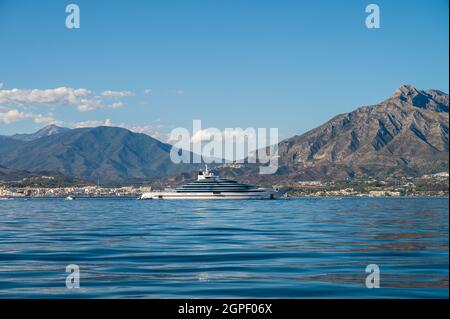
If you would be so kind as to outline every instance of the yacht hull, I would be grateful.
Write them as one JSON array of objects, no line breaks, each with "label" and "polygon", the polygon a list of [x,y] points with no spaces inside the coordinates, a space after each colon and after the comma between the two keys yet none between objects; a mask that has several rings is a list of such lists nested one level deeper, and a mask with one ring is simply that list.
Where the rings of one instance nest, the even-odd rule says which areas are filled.
[{"label": "yacht hull", "polygon": [[275,191],[271,188],[263,188],[254,186],[254,185],[242,183],[232,180],[221,178],[215,175],[206,168],[204,171],[199,171],[197,180],[181,186],[172,191],[152,192],[147,192],[141,195],[141,199],[154,199],[177,200],[229,200],[274,199],[279,197],[283,194]]},{"label": "yacht hull", "polygon": [[276,199],[281,196],[275,191],[265,190],[266,191],[242,192],[225,192],[218,194],[211,192],[185,192],[181,193],[175,192],[154,192],[144,193],[141,197],[141,199],[152,199],[175,200],[261,200]]}]

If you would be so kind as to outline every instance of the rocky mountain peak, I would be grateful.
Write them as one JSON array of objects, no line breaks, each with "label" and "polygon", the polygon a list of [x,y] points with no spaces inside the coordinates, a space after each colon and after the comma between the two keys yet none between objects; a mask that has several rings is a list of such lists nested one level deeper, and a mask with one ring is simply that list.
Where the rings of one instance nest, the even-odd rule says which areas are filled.
[{"label": "rocky mountain peak", "polygon": [[415,96],[421,93],[411,84],[401,85],[398,89],[395,90],[394,95],[395,96],[397,97],[400,96],[406,97],[411,96]]},{"label": "rocky mountain peak", "polygon": [[54,124],[52,124],[47,126],[46,126],[38,131],[39,133],[40,131],[41,135],[49,136],[55,134],[62,133],[60,132],[68,131],[68,129],[63,127],[60,127]]},{"label": "rocky mountain peak", "polygon": [[407,84],[399,87],[394,93],[387,101],[398,105],[400,104],[407,105],[436,112],[449,112],[449,107],[448,94],[445,93],[438,90],[420,90],[416,89],[413,85]]},{"label": "rocky mountain peak", "polygon": [[58,126],[54,124],[49,125],[43,128],[34,133],[28,134],[16,134],[11,137],[18,140],[27,141],[31,141],[44,137],[62,133],[66,132],[70,130],[69,128],[61,127]]},{"label": "rocky mountain peak", "polygon": [[335,117],[323,125],[304,134],[281,142],[279,146],[280,154],[281,171],[286,171],[296,179],[354,178],[364,176],[386,176],[394,174],[401,176],[418,176],[424,173],[446,171],[448,165],[449,133],[448,123],[449,95],[439,90],[420,90],[411,85],[401,85],[393,95],[379,104],[359,108],[352,112]]},{"label": "rocky mountain peak", "polygon": [[45,130],[50,131],[61,129],[63,127],[60,127],[55,124],[52,124],[48,125],[41,129],[41,130]]}]

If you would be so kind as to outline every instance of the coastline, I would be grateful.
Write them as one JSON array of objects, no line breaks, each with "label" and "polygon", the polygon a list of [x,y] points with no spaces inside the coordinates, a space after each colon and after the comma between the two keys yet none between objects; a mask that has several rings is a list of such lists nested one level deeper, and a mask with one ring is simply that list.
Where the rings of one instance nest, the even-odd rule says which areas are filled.
[{"label": "coastline", "polygon": [[[341,196],[332,196],[328,195],[320,196],[292,196],[282,197],[277,200],[303,199],[367,199],[430,199],[449,199],[450,197],[448,194],[444,196],[411,195],[401,196],[373,196],[363,195]],[[22,196],[11,196],[7,197],[1,196],[0,200],[27,199],[60,199],[64,200],[67,198],[64,196],[34,196],[30,197]],[[125,199],[123,200],[132,199],[139,199],[139,196],[78,196],[74,199],[80,199],[84,200],[89,199]],[[188,198],[183,200],[189,200]]]},{"label": "coastline", "polygon": [[[361,180],[301,181],[287,181],[279,184],[269,183],[262,185],[277,191],[283,190],[283,198],[365,198],[449,198],[449,176],[422,176],[414,178],[404,177],[377,180],[373,179]],[[61,184],[57,185],[46,185],[6,183],[0,183],[0,198],[65,198],[69,197],[78,198],[139,198],[145,193],[162,191],[179,187],[179,184],[167,181],[156,186],[151,184],[142,185],[126,185],[108,186],[76,184],[72,185]],[[243,180],[247,183],[252,183],[252,181]]]}]

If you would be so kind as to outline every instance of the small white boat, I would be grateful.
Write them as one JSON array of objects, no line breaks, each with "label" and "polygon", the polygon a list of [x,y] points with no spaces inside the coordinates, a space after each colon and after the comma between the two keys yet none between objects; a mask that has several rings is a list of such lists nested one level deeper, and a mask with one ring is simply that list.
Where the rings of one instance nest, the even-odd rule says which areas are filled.
[{"label": "small white boat", "polygon": [[199,171],[197,180],[182,186],[172,191],[150,192],[143,193],[140,199],[169,199],[167,200],[182,199],[208,200],[215,199],[234,199],[239,200],[246,199],[275,199],[280,197],[283,194],[270,188],[260,188],[250,184],[246,184],[231,180],[218,177],[211,172],[207,168],[203,171]]},{"label": "small white boat", "polygon": [[73,200],[74,200],[74,197],[70,196],[68,196],[64,199],[66,200],[70,200],[68,201]]}]

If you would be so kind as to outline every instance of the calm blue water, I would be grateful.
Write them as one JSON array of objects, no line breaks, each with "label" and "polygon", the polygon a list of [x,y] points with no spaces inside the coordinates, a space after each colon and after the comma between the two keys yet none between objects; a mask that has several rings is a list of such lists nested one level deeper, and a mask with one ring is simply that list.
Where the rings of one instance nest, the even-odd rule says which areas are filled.
[{"label": "calm blue water", "polygon": [[[182,298],[256,297],[317,298],[405,298],[428,297],[448,298],[448,225],[448,199],[350,199],[305,199],[270,201],[149,201],[102,199],[66,201],[58,199],[9,200],[0,202],[0,298],[20,297],[137,298],[143,297]],[[65,287],[65,267],[69,264],[78,264],[81,271],[81,289],[70,290]],[[377,264],[381,270],[380,289],[366,289],[365,284],[367,264]]]}]

